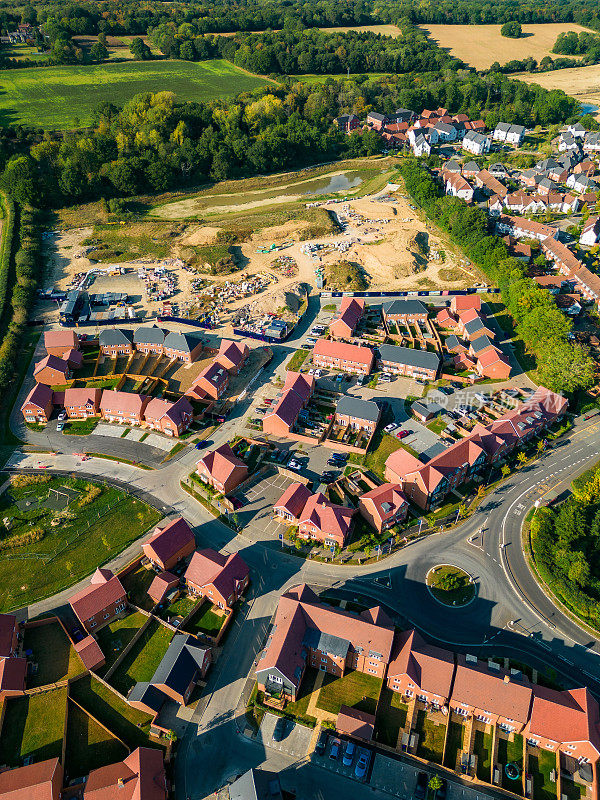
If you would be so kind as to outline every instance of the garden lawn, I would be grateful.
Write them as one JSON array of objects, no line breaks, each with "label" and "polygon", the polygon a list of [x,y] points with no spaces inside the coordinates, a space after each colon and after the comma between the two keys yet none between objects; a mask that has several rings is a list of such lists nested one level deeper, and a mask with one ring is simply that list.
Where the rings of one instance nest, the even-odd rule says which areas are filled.
[{"label": "garden lawn", "polygon": [[67,739],[65,765],[70,777],[76,777],[88,775],[91,770],[123,760],[128,754],[128,749],[74,703],[70,703],[67,727]]},{"label": "garden lawn", "polygon": [[120,693],[126,696],[131,688],[138,682],[150,680],[163,657],[173,636],[173,632],[156,620],[152,620],[150,624],[111,677],[110,682]]},{"label": "garden lawn", "polygon": [[487,734],[480,730],[476,730],[474,738],[473,752],[477,757],[477,778],[483,781],[491,782],[492,737],[490,734]]},{"label": "garden lawn", "polygon": [[191,613],[195,606],[199,605],[199,601],[186,596],[181,596],[161,612],[161,617],[165,619],[175,617],[180,617],[184,618]]},{"label": "garden lawn", "polygon": [[533,780],[533,796],[534,800],[556,800],[557,796],[557,783],[550,780],[550,774],[552,770],[556,770],[556,754],[539,748],[534,753],[530,753],[528,761],[528,768]]},{"label": "garden lawn", "polygon": [[88,435],[92,433],[96,427],[99,421],[100,417],[91,417],[84,420],[75,420],[67,422],[64,429],[64,433],[68,435]]},{"label": "garden lawn", "polygon": [[192,617],[185,627],[187,631],[195,635],[204,633],[209,636],[216,636],[221,629],[227,616],[218,614],[213,609],[213,605],[206,601]]},{"label": "garden lawn", "polygon": [[152,716],[134,708],[122,700],[117,694],[89,674],[71,683],[70,694],[79,704],[132,749],[141,746],[157,745],[148,738]]},{"label": "garden lawn", "polygon": [[49,624],[26,628],[24,634],[24,651],[32,650],[32,659],[37,665],[37,672],[27,679],[27,688],[39,687],[81,674],[85,669],[69,639],[58,622],[54,622]]},{"label": "garden lawn", "polygon": [[[0,561],[0,611],[4,612],[29,605],[53,595],[90,575],[96,568],[117,555],[159,521],[161,515],[145,503],[112,486],[102,486],[101,495],[81,509],[74,500],[67,509],[75,516],[55,527],[51,526],[52,512],[39,504],[47,498],[50,489],[60,489],[65,486],[77,489],[84,496],[88,482],[80,479],[52,478],[49,482],[30,485],[20,488],[12,487],[0,496],[0,515],[13,517],[15,521],[11,534],[16,535],[29,529],[30,521],[45,531],[44,537],[39,541],[18,548],[18,552],[6,551]],[[19,508],[16,501],[26,499],[33,501],[30,508]]]},{"label": "garden lawn", "polygon": [[424,710],[418,710],[415,728],[419,736],[417,751],[417,755],[422,758],[441,764],[443,755],[444,744],[446,732],[446,726],[443,724],[436,724],[429,718]]},{"label": "garden lawn", "polygon": [[142,566],[120,579],[122,584],[126,590],[130,602],[137,606],[149,611],[154,607],[155,603],[147,594],[149,588],[153,580],[156,576],[156,572],[151,569],[147,569]]},{"label": "garden lawn", "polygon": [[384,687],[382,691],[378,709],[375,731],[375,740],[395,749],[397,744],[400,732],[404,727],[407,715],[408,705],[402,702],[402,698],[401,694]]},{"label": "garden lawn", "polygon": [[11,766],[21,766],[24,758],[29,757],[36,762],[61,756],[67,698],[67,688],[63,687],[52,691],[6,701],[6,711],[2,728],[2,763]]},{"label": "garden lawn", "polygon": [[448,728],[444,764],[451,769],[455,769],[458,751],[463,748],[464,734],[464,725],[450,720]]},{"label": "garden lawn", "polygon": [[518,734],[513,734],[513,740],[509,741],[504,734],[498,736],[498,740],[497,757],[496,761],[501,773],[502,788],[521,794],[521,789],[522,785],[520,780],[515,781],[508,778],[505,773],[504,768],[508,763],[514,763],[519,766],[521,773],[523,769],[523,737]]},{"label": "garden lawn", "polygon": [[326,674],[316,705],[323,710],[336,714],[340,712],[340,706],[345,705],[371,714],[375,714],[377,703],[382,687],[382,679],[355,670],[347,673],[344,677],[339,678]]},{"label": "garden lawn", "polygon": [[364,466],[380,478],[384,478],[385,462],[390,455],[397,450],[403,447],[400,440],[377,429],[373,437],[372,448],[367,454],[364,459]]},{"label": "garden lawn", "polygon": [[117,619],[101,629],[97,634],[98,641],[106,660],[106,665],[100,669],[102,675],[111,667],[134,637],[137,632],[143,625],[148,618],[139,612],[135,612],[123,618]]},{"label": "garden lawn", "polygon": [[285,715],[290,716],[299,721],[309,725],[314,726],[317,719],[307,714],[307,709],[314,691],[314,685],[318,675],[318,671],[309,667],[306,671],[302,681],[299,698],[294,702],[288,703],[285,707]]},{"label": "garden lawn", "polygon": [[94,110],[106,101],[120,106],[139,93],[167,90],[176,94],[179,101],[208,101],[269,85],[269,81],[239,69],[227,61],[218,59],[197,63],[177,60],[147,61],[111,64],[62,66],[4,71],[1,80],[0,108],[1,120],[4,125],[24,124],[52,129],[66,129],[90,124]]}]

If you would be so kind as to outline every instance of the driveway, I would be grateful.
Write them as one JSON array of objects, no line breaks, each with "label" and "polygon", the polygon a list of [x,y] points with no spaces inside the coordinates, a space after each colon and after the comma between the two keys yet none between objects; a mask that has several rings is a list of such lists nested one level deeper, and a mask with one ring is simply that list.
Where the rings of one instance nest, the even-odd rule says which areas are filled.
[{"label": "driveway", "polygon": [[284,732],[282,741],[278,742],[274,741],[272,737],[276,723],[279,718],[275,714],[266,713],[264,717],[259,731],[256,738],[264,745],[297,758],[305,758],[313,732],[312,728],[297,724],[291,720],[286,720]]},{"label": "driveway", "polygon": [[248,531],[250,536],[257,539],[277,539],[279,534],[285,531],[288,526],[273,518],[272,513],[273,506],[278,500],[293,480],[277,473],[274,469],[269,468],[267,475],[257,476],[232,495],[244,504],[237,514],[239,521]]}]

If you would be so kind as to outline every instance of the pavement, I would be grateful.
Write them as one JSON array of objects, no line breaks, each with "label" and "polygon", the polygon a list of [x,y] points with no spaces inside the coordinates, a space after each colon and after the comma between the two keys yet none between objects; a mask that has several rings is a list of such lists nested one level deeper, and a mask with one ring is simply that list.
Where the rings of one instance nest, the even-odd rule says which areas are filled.
[{"label": "pavement", "polygon": [[[554,605],[530,573],[520,545],[521,521],[536,500],[553,488],[559,488],[598,461],[600,454],[600,422],[576,418],[573,430],[532,464],[514,474],[487,496],[475,514],[455,529],[413,541],[389,557],[365,566],[343,566],[309,561],[281,549],[277,541],[250,527],[237,534],[214,518],[180,487],[180,479],[192,470],[200,454],[189,447],[157,469],[145,470],[115,461],[93,458],[83,461],[72,453],[83,449],[77,437],[61,437],[69,451],[52,454],[14,452],[9,468],[36,470],[40,468],[116,482],[170,515],[183,515],[193,527],[199,545],[239,553],[251,568],[252,587],[230,630],[221,656],[209,674],[206,690],[180,740],[176,769],[177,796],[198,800],[209,796],[226,781],[253,765],[280,772],[283,789],[297,790],[299,800],[340,796],[364,800],[365,788],[354,780],[331,772],[299,756],[279,751],[241,735],[244,724],[242,696],[255,661],[266,640],[279,597],[288,588],[304,581],[319,590],[331,588],[347,599],[364,596],[383,606],[398,625],[416,625],[428,638],[456,650],[482,656],[510,656],[530,662],[535,669],[550,666],[574,685],[587,685],[600,696],[599,642]],[[474,576],[478,586],[477,599],[466,608],[441,610],[424,586],[426,572],[437,563],[454,563]],[[277,349],[264,374],[264,382],[283,372],[285,362],[317,315],[318,298],[309,298],[309,312],[292,339]],[[255,386],[212,437],[216,446],[231,438],[240,427],[262,386]],[[71,589],[22,611],[29,616],[61,606],[78,587]],[[116,568],[140,552],[139,541],[108,565]],[[119,438],[103,437],[106,441],[126,447],[129,459],[136,443]],[[368,793],[377,798],[390,797],[383,781]],[[326,450],[313,454],[305,448],[310,467]],[[404,406],[402,398],[389,398],[394,412]],[[399,780],[409,794],[413,774]],[[451,793],[451,800],[460,800],[463,786]],[[491,795],[493,790],[477,791],[474,796]]]}]

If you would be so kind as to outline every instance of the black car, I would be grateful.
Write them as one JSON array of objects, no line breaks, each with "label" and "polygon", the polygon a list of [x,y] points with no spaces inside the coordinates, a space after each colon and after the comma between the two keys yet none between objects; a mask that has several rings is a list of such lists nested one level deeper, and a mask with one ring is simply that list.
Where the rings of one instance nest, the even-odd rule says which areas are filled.
[{"label": "black car", "polygon": [[428,779],[426,773],[420,771],[417,776],[417,780],[414,792],[414,798],[417,800],[424,800],[426,796],[428,783]]},{"label": "black car", "polygon": [[456,389],[460,389],[464,386],[460,383],[456,381],[452,381],[451,384],[452,387]]},{"label": "black car", "polygon": [[277,742],[281,742],[284,737],[286,726],[286,721],[283,717],[279,717],[275,725],[272,736],[273,741]]},{"label": "black car", "polygon": [[324,755],[325,753],[328,739],[328,735],[326,731],[322,729],[320,733],[317,741],[315,747],[315,752],[319,755]]},{"label": "black car", "polygon": [[445,800],[447,793],[447,783],[445,779],[441,779],[442,784],[435,792],[435,800]]}]

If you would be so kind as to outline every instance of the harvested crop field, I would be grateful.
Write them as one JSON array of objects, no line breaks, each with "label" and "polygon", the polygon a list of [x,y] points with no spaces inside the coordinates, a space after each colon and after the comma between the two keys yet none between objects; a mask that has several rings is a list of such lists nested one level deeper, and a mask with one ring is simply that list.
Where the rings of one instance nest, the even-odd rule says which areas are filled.
[{"label": "harvested crop field", "polygon": [[179,100],[205,101],[237,94],[267,85],[270,81],[248,73],[225,60],[211,60],[200,63],[166,60],[77,66],[66,66],[5,70],[0,80],[0,111],[2,124],[23,124],[48,128],[66,129],[90,123],[95,108],[108,101],[120,106],[140,92],[168,90],[175,93]]},{"label": "harvested crop field", "polygon": [[500,33],[501,25],[433,25],[421,26],[441,48],[448,50],[453,56],[478,69],[487,69],[496,61],[502,65],[514,59],[522,60],[532,55],[538,62],[546,55],[552,56],[551,50],[559,34],[568,31],[582,32],[590,30],[573,23],[548,23],[522,25],[524,36],[518,39],[503,37]]},{"label": "harvested crop field", "polygon": [[520,73],[512,76],[525,82],[537,84],[547,89],[559,89],[583,103],[588,103],[600,107],[600,64],[591,66],[558,70],[540,74]]}]

